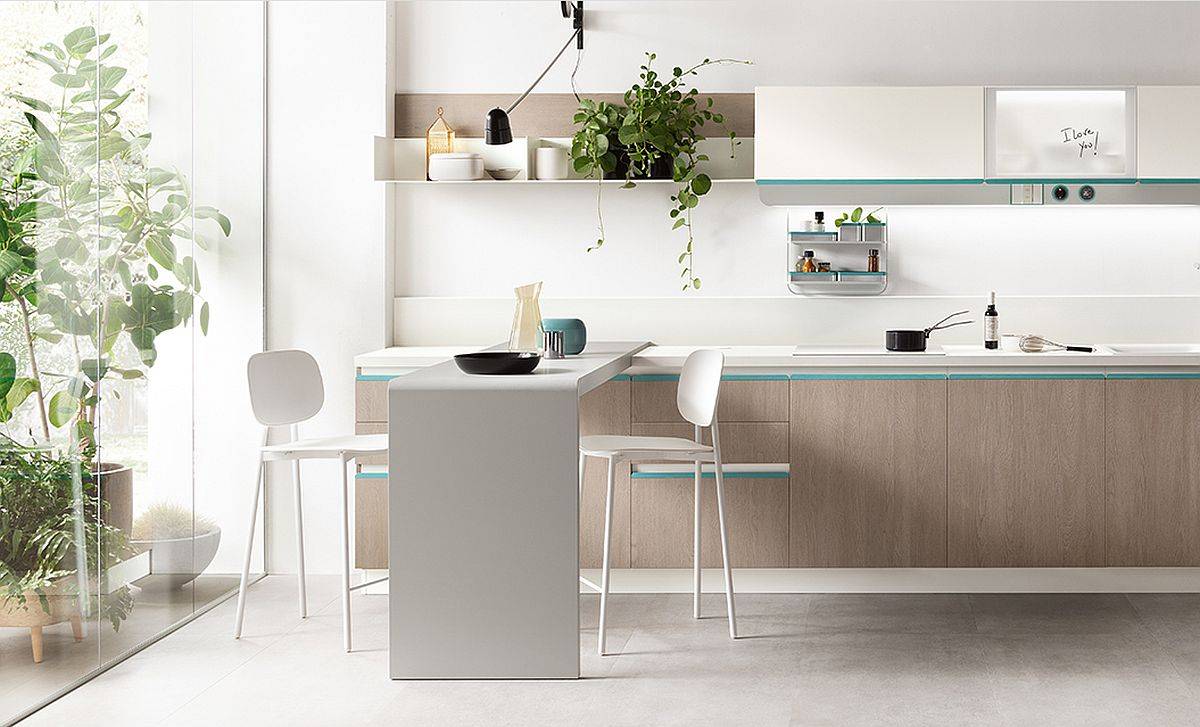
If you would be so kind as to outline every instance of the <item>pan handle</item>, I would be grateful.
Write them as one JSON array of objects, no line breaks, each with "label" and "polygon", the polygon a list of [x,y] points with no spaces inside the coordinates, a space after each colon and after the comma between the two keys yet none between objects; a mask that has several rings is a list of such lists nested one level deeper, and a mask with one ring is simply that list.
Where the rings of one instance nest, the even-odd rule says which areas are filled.
[{"label": "pan handle", "polygon": [[945,325],[942,325],[947,321],[953,317],[969,313],[969,310],[962,310],[949,315],[940,320],[932,326],[925,329],[925,332],[927,337],[931,332],[958,325],[970,324],[974,321],[959,321]]}]

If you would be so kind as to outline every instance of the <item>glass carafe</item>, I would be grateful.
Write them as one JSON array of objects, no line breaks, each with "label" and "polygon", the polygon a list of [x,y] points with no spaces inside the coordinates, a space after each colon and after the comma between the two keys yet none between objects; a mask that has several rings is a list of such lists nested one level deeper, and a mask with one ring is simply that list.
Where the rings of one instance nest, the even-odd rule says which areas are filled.
[{"label": "glass carafe", "polygon": [[510,351],[536,352],[540,350],[542,335],[542,319],[540,311],[539,298],[542,282],[537,282],[515,288],[517,302],[508,347]]}]

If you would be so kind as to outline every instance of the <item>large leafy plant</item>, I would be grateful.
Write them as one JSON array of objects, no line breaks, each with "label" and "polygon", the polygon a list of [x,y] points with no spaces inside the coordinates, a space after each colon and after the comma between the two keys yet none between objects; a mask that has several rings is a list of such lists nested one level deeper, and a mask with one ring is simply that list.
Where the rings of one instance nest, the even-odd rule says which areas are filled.
[{"label": "large leafy plant", "polygon": [[[575,171],[584,176],[595,175],[599,180],[619,167],[619,154],[628,158],[624,188],[635,187],[635,179],[648,176],[659,161],[671,162],[671,177],[677,186],[669,213],[674,229],[684,228],[687,236],[684,248],[678,257],[684,290],[701,288],[701,280],[695,271],[692,212],[698,205],[701,197],[710,191],[713,181],[699,167],[710,158],[697,148],[705,138],[701,131],[707,123],[724,124],[724,116],[714,110],[712,97],[701,98],[696,87],[688,88],[689,79],[708,66],[750,62],[731,59],[707,59],[686,69],[676,66],[665,80],[652,66],[657,54],[647,51],[645,63],[640,66],[639,81],[623,94],[623,106],[583,98],[573,120],[579,128],[572,140],[571,154]],[[601,184],[597,191],[597,213],[599,236],[590,251],[602,246],[605,239],[600,202]],[[733,132],[728,132],[731,156],[737,143]]]},{"label": "large leafy plant", "polygon": [[[50,440],[50,428],[71,425],[75,441],[91,441],[103,384],[113,378],[141,378],[157,359],[156,337],[197,317],[206,335],[211,311],[201,295],[201,281],[195,260],[185,252],[192,243],[205,250],[208,242],[193,226],[194,220],[210,220],[228,237],[231,222],[215,208],[194,205],[187,179],[176,171],[149,165],[144,153],[152,137],[127,128],[120,111],[133,92],[122,85],[127,69],[105,62],[118,51],[110,36],[87,26],[69,32],[60,43],[48,43],[28,55],[44,67],[58,93],[46,99],[14,95],[26,108],[22,116],[34,139],[6,176],[2,192],[8,203],[0,207],[0,283],[4,301],[19,306],[29,365],[27,375],[17,376],[12,354],[0,354],[0,421],[7,421],[26,399],[34,397],[44,439]],[[38,341],[57,343],[65,339],[74,358],[70,370],[46,372],[38,365]]]},{"label": "large leafy plant", "polygon": [[[76,598],[76,607],[85,610],[79,601],[86,598],[86,590],[102,583],[95,575],[131,553],[126,535],[120,530],[104,523],[101,516],[106,505],[98,496],[97,485],[84,466],[84,458],[62,458],[44,450],[15,446],[0,447],[0,608],[7,610],[26,610],[39,607],[50,614],[50,598]],[[100,613],[117,631],[134,606],[129,586],[121,586],[100,599]],[[81,566],[86,577],[77,577]]]}]

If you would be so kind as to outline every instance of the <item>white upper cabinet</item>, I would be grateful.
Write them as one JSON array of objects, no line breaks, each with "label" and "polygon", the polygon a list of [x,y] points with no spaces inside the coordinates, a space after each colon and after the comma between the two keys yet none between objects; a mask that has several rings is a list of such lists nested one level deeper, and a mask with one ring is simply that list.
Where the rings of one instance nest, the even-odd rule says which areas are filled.
[{"label": "white upper cabinet", "polygon": [[1145,179],[1200,179],[1200,86],[1139,86],[1137,107],[1138,139],[1138,177]]},{"label": "white upper cabinet", "polygon": [[982,180],[985,176],[984,87],[949,86],[945,87],[758,87],[755,92],[755,177],[759,180]]}]

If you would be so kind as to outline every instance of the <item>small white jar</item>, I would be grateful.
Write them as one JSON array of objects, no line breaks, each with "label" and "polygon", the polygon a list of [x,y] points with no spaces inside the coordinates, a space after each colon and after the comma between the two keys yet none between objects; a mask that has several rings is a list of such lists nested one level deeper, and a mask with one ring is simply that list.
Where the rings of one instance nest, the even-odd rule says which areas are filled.
[{"label": "small white jar", "polygon": [[568,177],[568,156],[566,148],[551,146],[544,146],[536,148],[535,167],[536,178],[540,180],[562,180]]},{"label": "small white jar", "polygon": [[428,166],[428,178],[433,181],[468,181],[482,179],[484,172],[484,162],[481,154],[469,152],[457,152],[453,153],[438,153],[430,155]]}]

